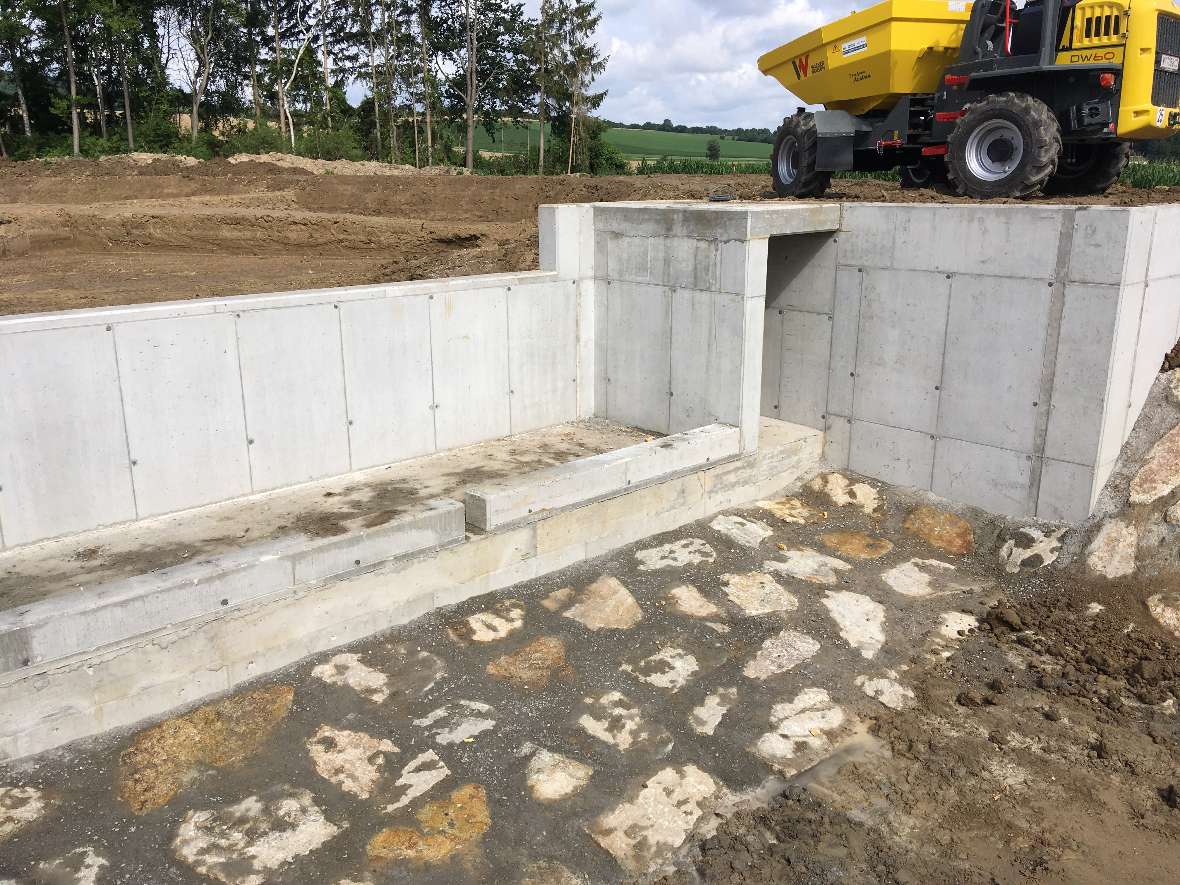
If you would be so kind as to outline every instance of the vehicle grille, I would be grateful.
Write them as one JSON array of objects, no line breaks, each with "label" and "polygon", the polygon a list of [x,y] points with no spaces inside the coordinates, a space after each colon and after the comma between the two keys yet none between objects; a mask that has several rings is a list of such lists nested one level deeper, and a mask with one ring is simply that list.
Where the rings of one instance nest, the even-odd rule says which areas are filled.
[{"label": "vehicle grille", "polygon": [[1152,105],[1173,108],[1180,106],[1180,72],[1163,71],[1159,69],[1159,60],[1161,53],[1180,57],[1180,18],[1160,13],[1157,26],[1156,61],[1152,93]]}]

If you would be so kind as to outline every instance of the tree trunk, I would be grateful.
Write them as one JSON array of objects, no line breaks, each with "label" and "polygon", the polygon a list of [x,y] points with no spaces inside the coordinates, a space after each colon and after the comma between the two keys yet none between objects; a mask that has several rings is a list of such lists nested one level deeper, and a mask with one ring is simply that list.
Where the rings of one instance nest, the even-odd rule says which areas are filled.
[{"label": "tree trunk", "polygon": [[125,122],[126,126],[128,149],[133,152],[135,151],[134,124],[132,113],[131,101],[126,60],[126,49],[120,49],[120,73],[122,86]]},{"label": "tree trunk", "polygon": [[428,10],[426,0],[420,0],[419,7],[419,13],[421,62],[423,82],[423,99],[425,119],[425,131],[427,150],[427,166],[433,166],[432,104],[428,60]]},{"label": "tree trunk", "polygon": [[419,127],[419,118],[416,107],[413,110],[413,125],[414,137],[415,159],[415,167],[420,169],[421,165]]},{"label": "tree trunk", "polygon": [[80,157],[80,125],[77,98],[76,73],[72,43],[65,2],[60,2],[59,7],[63,29],[68,75],[71,115],[72,137],[72,148],[74,157]]},{"label": "tree trunk", "polygon": [[8,156],[3,138],[3,134],[0,130],[0,160],[7,160]]},{"label": "tree trunk", "polygon": [[473,171],[474,159],[474,138],[475,124],[474,115],[476,96],[476,62],[477,44],[476,27],[472,11],[472,0],[465,0],[467,49],[466,91],[465,95],[466,111],[466,149],[465,166],[468,172]]},{"label": "tree trunk", "polygon": [[13,80],[25,137],[31,137],[31,123],[20,70],[21,66],[18,49],[14,44],[10,43],[7,48],[11,63],[13,74]]},{"label": "tree trunk", "polygon": [[546,93],[544,85],[544,67],[542,67],[542,77],[540,91],[539,111],[538,115],[539,123],[539,174],[545,176],[545,166],[546,108],[545,104],[546,98]]},{"label": "tree trunk", "polygon": [[[382,18],[383,60],[388,96],[388,124],[390,135],[390,162],[395,163],[400,162],[400,149],[398,137],[398,126],[396,110],[396,84],[390,49],[390,20],[386,0],[381,0]],[[393,31],[393,58],[397,56],[397,42],[396,19],[392,23]]]},{"label": "tree trunk", "polygon": [[320,38],[322,78],[323,78],[322,95],[327,131],[332,132],[332,125],[330,91],[330,57],[327,39],[326,27],[328,0],[322,0],[320,20]]},{"label": "tree trunk", "polygon": [[101,137],[105,141],[108,137],[105,100],[104,91],[97,67],[92,65],[91,69],[95,90],[97,102],[97,114],[100,126]]},{"label": "tree trunk", "polygon": [[281,42],[278,12],[278,0],[272,0],[272,28],[274,32],[274,45],[276,78],[275,79],[276,104],[279,121],[280,135],[282,141],[286,142],[286,121],[284,109],[285,103],[282,76],[282,61]]},{"label": "tree trunk", "polygon": [[376,148],[376,156],[379,161],[383,155],[383,149],[381,123],[381,97],[375,57],[375,48],[370,18],[367,28],[368,51],[375,126]]}]

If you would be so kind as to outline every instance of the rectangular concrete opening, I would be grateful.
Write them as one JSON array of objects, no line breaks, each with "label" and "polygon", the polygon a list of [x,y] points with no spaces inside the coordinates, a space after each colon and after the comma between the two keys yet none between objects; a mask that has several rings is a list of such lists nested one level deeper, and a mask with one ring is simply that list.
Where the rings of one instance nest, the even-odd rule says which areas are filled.
[{"label": "rectangular concrete opening", "polygon": [[770,237],[768,247],[761,392],[761,415],[821,430],[825,429],[828,389],[827,366],[836,288],[836,252],[839,233],[821,232]]}]

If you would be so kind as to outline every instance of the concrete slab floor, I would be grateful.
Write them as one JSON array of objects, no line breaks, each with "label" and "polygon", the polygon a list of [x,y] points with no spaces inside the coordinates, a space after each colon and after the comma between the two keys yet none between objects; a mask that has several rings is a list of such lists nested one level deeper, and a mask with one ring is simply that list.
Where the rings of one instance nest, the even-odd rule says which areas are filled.
[{"label": "concrete slab floor", "polygon": [[601,419],[589,419],[528,432],[278,491],[180,513],[99,530],[0,553],[0,610],[21,606],[81,586],[94,586],[237,550],[255,543],[300,535],[314,538],[335,537],[383,525],[416,503],[439,497],[461,498],[466,487],[529,472],[642,442],[654,434]]},{"label": "concrete slab floor", "polygon": [[727,512],[492,596],[482,597],[267,677],[229,698],[128,735],[111,735],[0,769],[0,875],[23,881],[142,883],[266,883],[616,882],[660,866],[696,826],[743,796],[761,794],[826,757],[883,704],[900,707],[914,703],[906,672],[925,658],[948,654],[998,592],[996,560],[975,553],[974,531],[992,531],[869,484],[829,473],[798,493]]}]

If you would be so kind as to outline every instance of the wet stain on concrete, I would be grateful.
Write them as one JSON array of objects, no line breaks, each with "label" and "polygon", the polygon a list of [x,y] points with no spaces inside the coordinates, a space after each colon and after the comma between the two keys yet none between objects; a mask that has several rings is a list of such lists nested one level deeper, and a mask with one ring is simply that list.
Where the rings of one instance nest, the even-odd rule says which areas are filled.
[{"label": "wet stain on concrete", "polygon": [[221,768],[239,764],[262,749],[290,710],[294,692],[293,686],[280,684],[266,687],[201,707],[188,714],[168,720],[139,733],[120,757],[118,792],[121,799],[138,815],[166,804],[206,766]]}]

